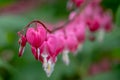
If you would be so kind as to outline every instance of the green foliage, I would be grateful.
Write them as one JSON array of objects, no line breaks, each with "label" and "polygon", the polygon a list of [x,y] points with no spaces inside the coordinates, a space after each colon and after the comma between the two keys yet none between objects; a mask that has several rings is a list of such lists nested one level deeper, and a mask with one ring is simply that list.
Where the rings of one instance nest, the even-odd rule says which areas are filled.
[{"label": "green foliage", "polygon": [[120,5],[117,9],[116,16],[116,24],[119,28],[120,26]]},{"label": "green foliage", "polygon": [[10,4],[16,0],[0,0],[0,7],[3,7]]},{"label": "green foliage", "polygon": [[118,7],[120,4],[120,0],[104,0],[102,1],[102,5],[104,8],[111,9],[112,9],[112,10],[115,15],[115,11],[116,12]]}]

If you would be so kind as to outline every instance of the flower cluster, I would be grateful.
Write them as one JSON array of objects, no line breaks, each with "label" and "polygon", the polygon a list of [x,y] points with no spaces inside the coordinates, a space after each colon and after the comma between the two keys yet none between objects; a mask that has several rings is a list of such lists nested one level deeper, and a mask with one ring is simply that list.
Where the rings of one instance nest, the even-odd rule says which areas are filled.
[{"label": "flower cluster", "polygon": [[[85,7],[81,10],[78,12],[79,11],[74,11],[70,13],[68,22],[61,26],[52,30],[49,30],[42,22],[38,21],[33,21],[27,25],[25,29],[17,33],[20,37],[19,42],[20,46],[19,51],[19,56],[22,56],[23,54],[26,43],[29,43],[31,48],[31,50],[36,60],[42,62],[43,66],[44,69],[48,77],[50,76],[54,69],[54,66],[57,60],[57,56],[60,54],[62,54],[62,58],[64,63],[67,65],[70,63],[68,55],[69,53],[73,53],[75,55],[81,50],[84,43],[86,39],[86,36],[88,36],[90,40],[94,40],[95,36],[93,35],[97,32],[99,32],[99,38],[98,40],[102,41],[104,33],[105,32],[111,31],[112,27],[112,19],[109,13],[108,12],[104,12],[100,5],[101,0],[88,0],[90,1],[84,0],[73,0],[72,1],[76,6],[78,8],[83,4],[85,3]],[[89,35],[85,34],[89,32]],[[34,24],[36,25],[31,25]]]}]

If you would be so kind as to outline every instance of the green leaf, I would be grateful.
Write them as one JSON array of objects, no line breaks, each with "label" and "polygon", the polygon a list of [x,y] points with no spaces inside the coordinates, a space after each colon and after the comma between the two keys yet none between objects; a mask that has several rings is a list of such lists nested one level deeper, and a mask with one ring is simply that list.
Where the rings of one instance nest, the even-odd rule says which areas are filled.
[{"label": "green leaf", "polygon": [[117,11],[116,14],[116,24],[119,28],[120,26],[120,6],[119,6]]}]

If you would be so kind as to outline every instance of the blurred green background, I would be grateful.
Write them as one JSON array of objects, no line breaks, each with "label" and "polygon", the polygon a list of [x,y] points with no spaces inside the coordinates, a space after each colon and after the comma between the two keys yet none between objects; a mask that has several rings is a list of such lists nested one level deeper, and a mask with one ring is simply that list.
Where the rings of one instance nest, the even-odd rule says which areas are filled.
[{"label": "blurred green background", "polygon": [[[106,33],[104,39],[102,43],[100,43],[97,41],[91,42],[87,39],[86,41],[81,52],[79,52],[77,56],[72,56],[74,55],[70,54],[70,64],[71,65],[67,66],[63,63],[61,59],[61,55],[58,56],[58,60],[55,66],[54,72],[53,73],[50,78],[48,78],[42,68],[42,64],[34,59],[34,57],[31,52],[30,48],[28,44],[27,45],[24,55],[20,59],[18,56],[18,47],[19,49],[17,32],[23,29],[25,25],[27,25],[30,21],[38,19],[44,22],[47,22],[54,23],[60,20],[64,20],[68,18],[69,11],[66,10],[66,6],[67,0],[0,0],[0,80],[120,80],[120,0],[103,0],[101,4],[102,5],[104,9],[110,9],[113,13],[113,22],[115,23],[114,28],[111,33]],[[105,66],[105,69],[103,69],[99,66]],[[95,73],[91,72],[95,70]]]}]

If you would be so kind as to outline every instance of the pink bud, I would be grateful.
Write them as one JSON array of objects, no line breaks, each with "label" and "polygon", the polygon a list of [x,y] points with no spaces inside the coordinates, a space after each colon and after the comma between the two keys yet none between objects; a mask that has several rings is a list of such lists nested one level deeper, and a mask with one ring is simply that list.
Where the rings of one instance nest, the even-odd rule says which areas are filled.
[{"label": "pink bud", "polygon": [[27,41],[26,37],[19,32],[18,33],[19,37],[20,36],[19,42],[18,40],[20,46],[19,51],[19,57],[23,55],[25,47]]},{"label": "pink bud", "polygon": [[69,16],[69,20],[71,20],[75,17],[76,13],[74,10],[73,12],[71,12]]},{"label": "pink bud", "polygon": [[96,19],[90,20],[92,19],[88,19],[87,23],[90,31],[93,32],[97,31],[100,27],[100,24],[98,20]]}]

